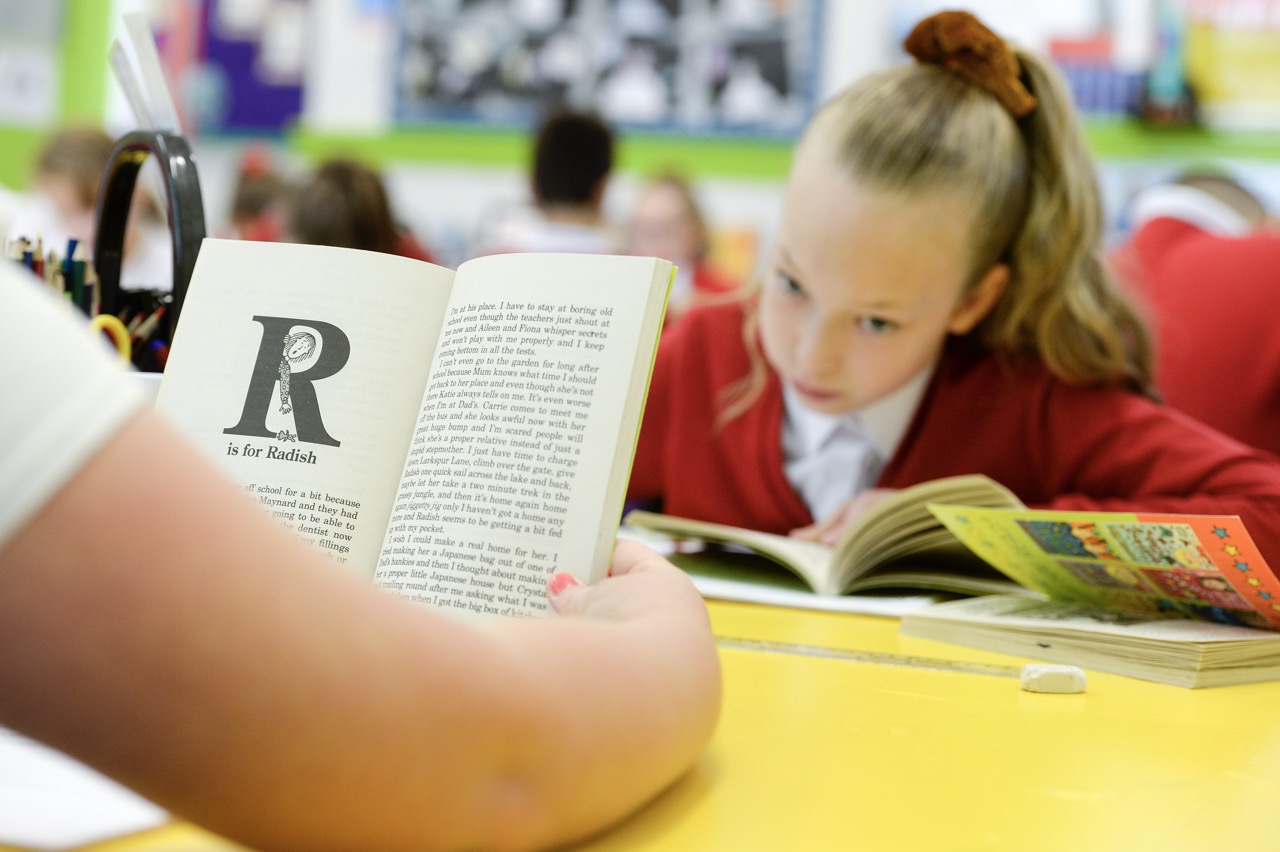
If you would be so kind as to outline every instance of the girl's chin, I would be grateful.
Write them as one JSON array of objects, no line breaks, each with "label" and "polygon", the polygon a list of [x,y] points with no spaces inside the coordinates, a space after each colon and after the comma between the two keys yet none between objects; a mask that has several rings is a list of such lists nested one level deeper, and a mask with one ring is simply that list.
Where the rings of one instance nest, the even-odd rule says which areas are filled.
[{"label": "girl's chin", "polygon": [[814,392],[809,392],[793,385],[792,389],[801,404],[813,411],[825,414],[842,414],[854,410],[847,397],[837,394]]}]

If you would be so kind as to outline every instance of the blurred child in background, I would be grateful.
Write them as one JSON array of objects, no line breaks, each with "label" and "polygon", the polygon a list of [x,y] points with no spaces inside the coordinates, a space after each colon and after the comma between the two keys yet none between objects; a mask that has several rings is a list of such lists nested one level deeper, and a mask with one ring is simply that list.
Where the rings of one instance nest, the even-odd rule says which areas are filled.
[{"label": "blurred child in background", "polygon": [[[39,239],[46,255],[51,249],[65,255],[69,239],[74,239],[83,245],[87,260],[92,260],[95,234],[95,208],[100,185],[109,163],[115,140],[101,128],[90,126],[69,126],[55,132],[46,140],[37,157],[33,185],[28,202],[14,217],[9,230],[9,240],[24,237],[32,241]],[[172,286],[173,262],[167,225],[156,201],[145,188],[144,171],[137,182],[124,239],[120,284],[123,289],[171,290]]]},{"label": "blurred child in background", "polygon": [[540,124],[534,137],[529,179],[532,208],[501,214],[477,241],[476,254],[520,252],[620,253],[624,248],[622,235],[607,219],[604,201],[614,167],[615,137],[613,128],[593,113],[562,110],[552,113]]},{"label": "blurred child in background", "polygon": [[677,270],[667,309],[667,324],[673,323],[691,306],[732,293],[739,284],[710,262],[710,239],[707,225],[690,183],[678,172],[663,172],[650,179],[641,189],[634,203],[629,224],[629,250],[636,255],[661,257],[677,264]]},{"label": "blurred child in background", "polygon": [[352,159],[338,157],[323,162],[294,194],[285,232],[286,239],[295,242],[353,248],[399,255],[434,263],[434,255],[395,218],[381,174]]},{"label": "blurred child in background", "polygon": [[1111,256],[1117,272],[1146,309],[1156,338],[1156,385],[1164,402],[1244,442],[1280,455],[1280,335],[1275,334],[1275,317],[1280,311],[1280,233],[1269,227],[1266,208],[1261,199],[1228,175],[1192,171],[1139,192],[1131,205],[1132,237]]},{"label": "blurred child in background", "polygon": [[243,153],[233,193],[229,217],[230,238],[260,241],[281,241],[284,237],[295,188],[290,180],[273,166],[270,153],[259,146],[249,146]]}]

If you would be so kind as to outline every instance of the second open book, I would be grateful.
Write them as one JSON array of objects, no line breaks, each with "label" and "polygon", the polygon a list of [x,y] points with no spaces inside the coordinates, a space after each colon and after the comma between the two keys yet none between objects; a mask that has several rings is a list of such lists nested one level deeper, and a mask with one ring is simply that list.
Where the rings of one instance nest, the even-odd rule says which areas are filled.
[{"label": "second open book", "polygon": [[764,584],[779,577],[742,550],[784,566],[818,595],[837,595],[883,589],[911,589],[973,594],[1013,590],[1017,585],[961,543],[930,511],[929,504],[942,503],[982,507],[1022,507],[1021,501],[1008,489],[985,476],[971,475],[934,480],[903,489],[876,504],[849,526],[835,548],[811,541],[639,510],[626,514],[625,525],[677,539],[729,546],[729,550],[711,548],[688,558],[673,557],[695,575],[725,579],[751,577]]},{"label": "second open book", "polygon": [[667,261],[637,257],[539,254],[499,255],[468,261],[457,271],[391,255],[318,246],[206,240],[201,249],[160,388],[156,406],[280,523],[384,588],[406,598],[466,615],[534,615],[546,611],[545,582],[552,572],[566,570],[589,582],[607,573],[672,272]]},{"label": "second open book", "polygon": [[967,595],[1012,592],[1099,611],[1127,612],[1159,618],[1181,617],[1280,630],[1280,583],[1237,516],[1039,510],[1027,509],[1011,492],[984,476],[959,476],[921,483],[898,491],[855,520],[834,548],[804,540],[639,511],[627,514],[625,524],[678,539],[730,546],[674,557],[696,575],[732,574],[741,579],[754,572],[764,583],[779,572],[765,567],[761,557],[790,570],[820,596],[840,595],[884,588],[930,590]]},{"label": "second open book", "polygon": [[[821,594],[804,597],[793,591],[758,595],[753,599],[818,608],[832,595],[884,588],[939,590],[980,596],[900,609],[903,634],[942,640],[1185,686],[1211,686],[1280,678],[1280,583],[1237,516],[1027,510],[1010,494],[981,476],[931,481],[903,490],[856,521],[835,549],[800,540],[647,513],[629,513],[627,524],[679,538],[749,549],[759,556],[715,549],[671,556],[689,570],[706,596],[752,599],[740,589],[752,580],[773,589],[783,564]],[[779,564],[770,571],[762,557]]]}]

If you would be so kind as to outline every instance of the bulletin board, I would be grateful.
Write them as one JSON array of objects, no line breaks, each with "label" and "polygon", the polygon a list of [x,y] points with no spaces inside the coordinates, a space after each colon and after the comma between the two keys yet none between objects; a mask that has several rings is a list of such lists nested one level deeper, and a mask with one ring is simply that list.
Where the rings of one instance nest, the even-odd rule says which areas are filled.
[{"label": "bulletin board", "polygon": [[815,107],[820,61],[822,0],[400,0],[401,33],[395,78],[398,123],[405,128],[444,121],[491,126],[525,127],[552,104],[594,111],[618,127],[666,132],[774,137],[795,136]]},{"label": "bulletin board", "polygon": [[52,125],[59,118],[62,63],[61,46],[64,31],[63,4],[58,0],[35,3],[18,0],[0,0],[0,89],[0,125],[22,125],[40,127]]},{"label": "bulletin board", "polygon": [[1190,0],[1187,5],[1186,73],[1196,90],[1203,115],[1212,126],[1230,130],[1280,130],[1280,0],[1256,0],[1249,2],[1234,0]]},{"label": "bulletin board", "polygon": [[103,37],[107,19],[107,5],[99,0],[52,0],[36,3],[19,0],[0,0],[0,89],[0,179],[0,186],[23,189],[31,178],[32,165],[50,129],[60,123],[100,121],[107,71],[102,59],[106,49]]},{"label": "bulletin board", "polygon": [[184,95],[194,108],[196,123],[204,129],[216,132],[275,133],[295,122],[302,111],[308,3],[304,0],[200,0],[200,73],[187,77]]}]

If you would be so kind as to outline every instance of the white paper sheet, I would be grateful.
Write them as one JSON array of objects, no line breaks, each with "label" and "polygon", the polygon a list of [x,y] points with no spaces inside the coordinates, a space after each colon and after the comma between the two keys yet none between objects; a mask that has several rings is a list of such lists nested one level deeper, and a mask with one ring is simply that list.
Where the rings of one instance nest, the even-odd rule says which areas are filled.
[{"label": "white paper sheet", "polygon": [[43,850],[68,849],[162,825],[169,817],[164,810],[94,770],[60,752],[4,728],[0,728],[0,844]]}]

